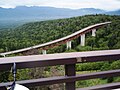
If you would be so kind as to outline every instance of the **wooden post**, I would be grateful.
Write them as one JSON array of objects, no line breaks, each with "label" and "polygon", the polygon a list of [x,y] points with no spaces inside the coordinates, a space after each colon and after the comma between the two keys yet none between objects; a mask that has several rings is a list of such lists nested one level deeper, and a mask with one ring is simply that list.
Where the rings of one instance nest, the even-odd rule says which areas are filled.
[{"label": "wooden post", "polygon": [[[65,75],[68,76],[75,76],[76,75],[75,70],[75,64],[68,64],[70,65],[65,65]],[[65,86],[66,90],[75,90],[75,82],[67,82]]]}]

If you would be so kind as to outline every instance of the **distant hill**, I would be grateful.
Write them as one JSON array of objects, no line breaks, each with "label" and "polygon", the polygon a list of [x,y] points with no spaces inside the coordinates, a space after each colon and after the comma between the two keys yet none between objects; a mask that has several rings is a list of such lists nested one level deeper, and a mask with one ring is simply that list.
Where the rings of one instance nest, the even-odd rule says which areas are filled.
[{"label": "distant hill", "polygon": [[31,7],[23,6],[19,6],[15,8],[7,8],[9,9],[4,8],[0,8],[0,28],[3,27],[15,27],[16,25],[20,25],[27,22],[39,21],[48,20],[54,19],[67,18],[71,17],[80,16],[92,14],[101,14],[120,15],[120,11],[116,11],[108,12],[105,11],[100,9],[90,8],[77,9],[73,10],[75,9],[62,8],[46,7],[41,7],[35,6]]},{"label": "distant hill", "polygon": [[34,7],[19,6],[20,7],[6,9],[4,8],[0,8],[0,18],[4,19],[8,18],[6,19],[15,19],[13,18],[17,19],[15,18],[22,19],[29,19],[27,18],[31,19],[29,18],[34,19],[38,18],[42,19],[40,18],[46,18],[44,17],[49,18],[53,17],[55,18],[59,17],[63,18],[66,17],[64,18],[69,17],[78,16],[90,14],[95,14],[97,13],[98,14],[106,12],[103,10],[91,8],[87,8],[74,10],[72,9],[62,8],[46,7],[42,7],[32,6]]},{"label": "distant hill", "polygon": [[116,10],[116,11],[107,12],[104,14],[113,15],[120,15],[120,10]]}]

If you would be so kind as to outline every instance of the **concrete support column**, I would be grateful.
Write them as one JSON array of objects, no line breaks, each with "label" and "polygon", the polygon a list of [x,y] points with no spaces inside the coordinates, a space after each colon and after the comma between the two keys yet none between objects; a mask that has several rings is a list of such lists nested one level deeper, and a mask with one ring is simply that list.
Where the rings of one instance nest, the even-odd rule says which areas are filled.
[{"label": "concrete support column", "polygon": [[71,41],[68,41],[67,44],[67,49],[71,49]]},{"label": "concrete support column", "polygon": [[93,29],[92,32],[92,36],[95,37],[96,35],[96,29]]},{"label": "concrete support column", "polygon": [[6,57],[6,55],[2,55],[5,57]]},{"label": "concrete support column", "polygon": [[85,34],[82,34],[81,37],[81,46],[85,46]]},{"label": "concrete support column", "polygon": [[46,50],[42,50],[42,54],[47,54],[47,51]]}]

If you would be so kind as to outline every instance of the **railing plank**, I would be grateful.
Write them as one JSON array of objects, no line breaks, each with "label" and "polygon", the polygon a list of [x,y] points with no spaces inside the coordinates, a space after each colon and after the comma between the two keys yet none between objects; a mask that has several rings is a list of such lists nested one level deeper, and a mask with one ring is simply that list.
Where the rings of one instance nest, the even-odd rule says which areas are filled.
[{"label": "railing plank", "polygon": [[[60,83],[72,82],[82,80],[92,79],[97,78],[102,78],[106,77],[119,76],[120,74],[120,69],[118,70],[113,70],[109,71],[97,72],[87,74],[83,74],[74,76],[61,76],[55,77],[45,78],[35,79],[29,80],[17,81],[18,84],[20,84],[24,85],[28,87],[37,86],[44,85],[48,85]],[[11,85],[11,82],[7,82],[9,83],[0,83],[0,90],[5,86]]]},{"label": "railing plank", "polygon": [[120,58],[120,54],[115,54],[117,55],[110,55],[100,56],[88,57],[84,57],[82,58],[83,62],[81,63],[86,62],[93,62],[104,61],[108,61],[119,60]]},{"label": "railing plank", "polygon": [[14,62],[17,64],[17,68],[19,69],[20,68],[31,68],[36,67],[47,66],[58,65],[73,64],[77,63],[90,62],[103,61],[112,60],[116,60],[120,59],[120,49],[116,50],[108,50],[96,51],[82,52],[66,53],[56,54],[40,55],[23,56],[11,57],[4,58],[0,58],[0,70],[4,70],[8,69],[6,70],[10,69],[10,68]]},{"label": "railing plank", "polygon": [[116,82],[118,83],[112,83],[101,85],[94,86],[85,88],[79,88],[75,90],[111,90],[115,89],[120,88],[120,82]]},{"label": "railing plank", "polygon": [[[75,59],[70,58],[68,59],[61,59],[47,60],[42,60],[28,61],[26,59],[25,63],[24,61],[18,62],[17,61],[17,60],[20,61],[18,60],[20,59],[16,59],[16,61],[13,61],[16,62],[17,69],[31,68],[40,67],[50,66],[59,65],[71,64],[75,64],[76,63],[76,59],[74,58]],[[0,70],[10,70],[13,64],[13,62],[9,63],[5,64],[0,64]],[[9,59],[8,60],[9,62]]]}]

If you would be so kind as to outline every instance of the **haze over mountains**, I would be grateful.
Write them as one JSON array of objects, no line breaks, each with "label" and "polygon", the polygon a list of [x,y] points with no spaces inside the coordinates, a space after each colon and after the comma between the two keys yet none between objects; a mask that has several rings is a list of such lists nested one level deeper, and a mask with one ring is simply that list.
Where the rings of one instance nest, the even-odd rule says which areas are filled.
[{"label": "haze over mountains", "polygon": [[75,9],[62,8],[46,7],[39,7],[35,6],[31,7],[23,6],[19,6],[15,8],[0,8],[0,26],[4,27],[5,26],[7,25],[8,27],[10,24],[14,26],[15,24],[19,24],[25,22],[33,21],[48,20],[52,19],[67,18],[77,16],[79,16],[91,14],[103,14],[116,15],[120,15],[120,10],[108,12],[100,9],[90,8],[77,9],[73,10]]},{"label": "haze over mountains", "polygon": [[23,18],[25,19],[32,18],[30,19],[35,18],[42,18],[40,17],[44,18],[46,17],[48,18],[55,17],[53,18],[58,17],[64,18],[65,17],[79,16],[89,14],[104,13],[105,11],[103,10],[91,8],[87,8],[74,10],[65,8],[61,8],[47,7],[40,7],[34,6],[32,7],[20,6],[15,8],[10,8],[6,9],[4,8],[0,8],[0,18],[4,19],[8,18],[6,19],[10,18],[9,19],[19,18],[17,19],[23,19]]}]

